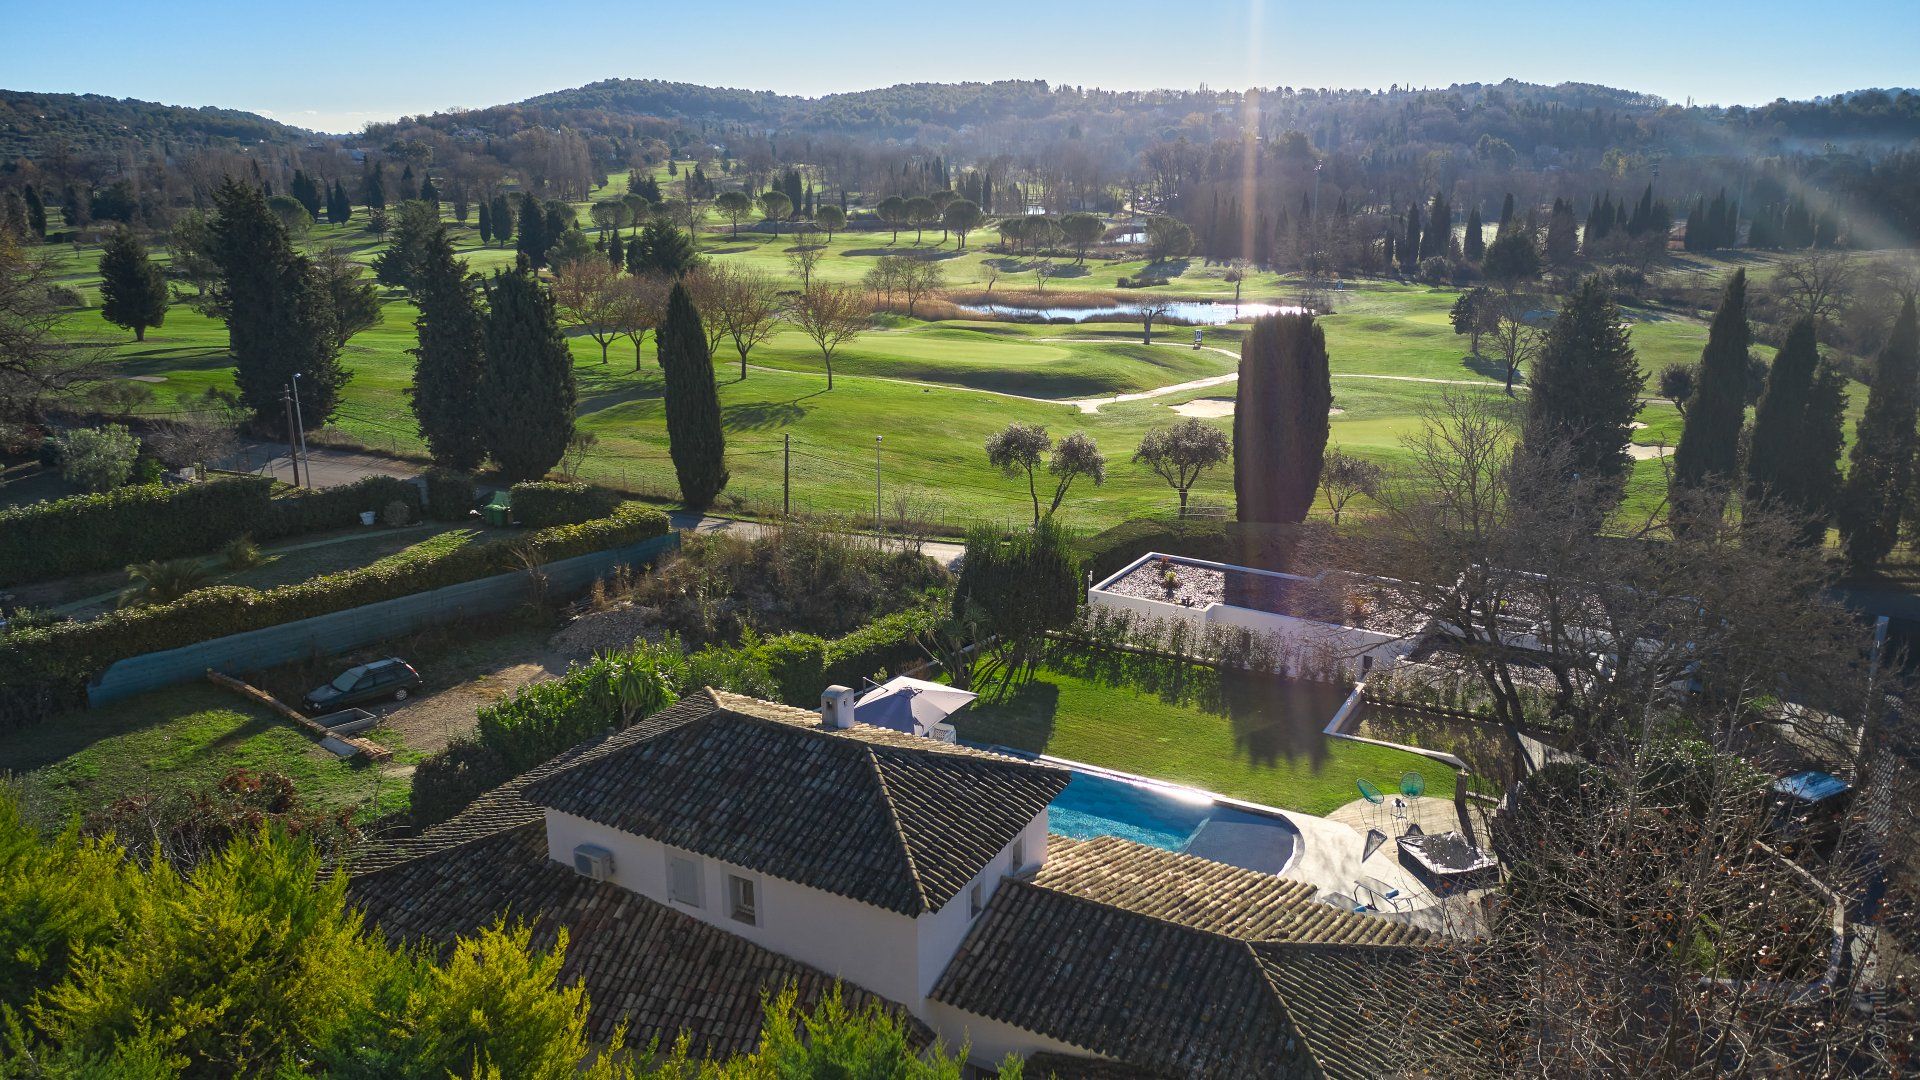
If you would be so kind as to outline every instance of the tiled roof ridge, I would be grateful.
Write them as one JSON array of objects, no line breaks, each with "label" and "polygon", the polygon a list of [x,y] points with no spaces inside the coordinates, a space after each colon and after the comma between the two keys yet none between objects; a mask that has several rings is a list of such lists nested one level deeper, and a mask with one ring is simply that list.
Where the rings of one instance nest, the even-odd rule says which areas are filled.
[{"label": "tiled roof ridge", "polygon": [[930,912],[938,909],[921,877],[912,847],[907,838],[897,805],[874,747],[870,743],[867,748],[867,761],[881,794],[881,803],[884,808],[897,845],[898,852],[904,863],[908,877],[923,910]]},{"label": "tiled roof ridge", "polygon": [[891,729],[857,721],[849,728],[827,728],[817,712],[707,687],[703,692],[711,695],[719,709],[739,718],[778,725],[784,730],[795,730],[825,739],[857,742],[877,753],[916,759],[958,760],[1019,770],[1048,770],[1062,767],[969,745],[944,743],[922,737],[915,737],[922,745],[870,738],[860,733],[862,728],[892,736],[903,734]]},{"label": "tiled roof ridge", "polygon": [[1243,938],[1200,927],[1067,890],[1054,887],[1035,880],[1003,874],[1011,882],[1068,898],[1072,901],[1115,913],[1130,918],[1142,919],[1187,933],[1239,946],[1250,946],[1257,943]]},{"label": "tiled roof ridge", "polygon": [[1303,1052],[1302,1056],[1311,1064],[1317,1076],[1324,1079],[1327,1074],[1306,1033],[1295,1020],[1293,1007],[1271,973],[1261,961],[1255,941],[1241,942],[1262,984],[1268,988],[1268,998],[1272,1008],[1276,1010],[1284,1028],[1289,1034],[1290,1044],[1299,1047]]}]

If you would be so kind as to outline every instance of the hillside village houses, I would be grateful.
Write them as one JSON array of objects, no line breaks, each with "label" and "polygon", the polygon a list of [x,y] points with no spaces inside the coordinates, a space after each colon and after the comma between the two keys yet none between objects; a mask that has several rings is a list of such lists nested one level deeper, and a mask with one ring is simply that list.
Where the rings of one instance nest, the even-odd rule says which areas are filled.
[{"label": "hillside village houses", "polygon": [[[849,697],[831,699],[821,714],[707,689],[627,729],[589,741],[487,794],[450,822],[378,848],[355,863],[352,891],[371,919],[395,940],[448,943],[504,917],[527,920],[545,943],[567,934],[566,976],[589,989],[592,1032],[603,1039],[625,1024],[630,1046],[688,1035],[696,1052],[721,1056],[751,1050],[758,1039],[762,998],[792,985],[807,1006],[841,985],[851,1005],[880,1000],[903,1013],[916,1042],[966,1046],[978,1065],[1018,1053],[1036,1076],[1367,1077],[1392,1068],[1411,1017],[1437,1015],[1410,1007],[1416,981],[1406,977],[1427,931],[1316,902],[1313,885],[1109,837],[1080,841],[1048,835],[1048,807],[1070,775],[1049,765],[854,722]],[[1436,1029],[1418,1040],[1459,1038]]]}]

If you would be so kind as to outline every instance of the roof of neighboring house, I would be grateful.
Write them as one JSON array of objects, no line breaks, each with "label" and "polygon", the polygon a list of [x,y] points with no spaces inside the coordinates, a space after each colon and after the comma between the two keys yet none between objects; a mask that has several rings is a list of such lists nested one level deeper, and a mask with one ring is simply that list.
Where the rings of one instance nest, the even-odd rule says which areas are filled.
[{"label": "roof of neighboring house", "polygon": [[1243,940],[1335,944],[1421,944],[1433,940],[1428,931],[1387,919],[1357,914],[1315,901],[1316,889],[1310,884],[1111,837],[1077,841],[1057,836],[1050,838],[1047,859],[1034,878],[1035,884],[1150,917]]},{"label": "roof of neighboring house", "polygon": [[[1265,875],[1111,838],[1077,842],[1055,837],[1034,880],[1005,882],[932,991],[935,1000],[1085,1049],[1090,1060],[1063,1059],[1051,1066],[1063,1077],[1147,1076],[1234,1077],[1294,1072],[1337,1078],[1373,1077],[1396,1067],[1406,1003],[1418,995],[1412,966],[1428,933],[1387,920],[1360,916],[1314,902],[1312,889]],[[1415,1012],[1421,1039],[1433,1038],[1425,1018]]]},{"label": "roof of neighboring house", "polygon": [[610,737],[604,750],[554,769],[524,788],[528,801],[634,834],[910,916],[938,910],[969,884],[1064,789],[1070,774],[1057,768],[861,724],[845,729],[826,728],[816,713],[713,690],[689,697],[698,714],[656,730],[631,729]]}]

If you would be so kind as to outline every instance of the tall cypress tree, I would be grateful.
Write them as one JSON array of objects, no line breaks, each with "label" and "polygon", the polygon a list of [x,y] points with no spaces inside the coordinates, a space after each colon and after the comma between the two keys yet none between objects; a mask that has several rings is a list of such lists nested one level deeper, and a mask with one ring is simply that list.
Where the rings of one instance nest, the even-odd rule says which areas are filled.
[{"label": "tall cypress tree", "polygon": [[478,228],[480,239],[483,245],[491,242],[492,236],[492,213],[490,201],[482,200],[479,205]]},{"label": "tall cypress tree", "polygon": [[1514,223],[1515,207],[1515,202],[1513,194],[1509,192],[1504,195],[1501,213],[1497,224],[1496,237],[1506,235]]},{"label": "tall cypress tree", "polygon": [[1738,468],[1740,433],[1744,419],[1749,362],[1749,334],[1744,270],[1737,270],[1730,280],[1712,323],[1695,380],[1695,387],[1685,409],[1683,429],[1673,456],[1672,492],[1677,532],[1688,528],[1691,513],[1715,518],[1720,504],[1716,493],[1734,482]]},{"label": "tall cypress tree", "polygon": [[1470,209],[1463,246],[1463,255],[1469,262],[1478,262],[1484,257],[1485,245],[1482,220],[1477,203]]},{"label": "tall cypress tree", "polygon": [[1914,300],[1909,297],[1876,359],[1867,406],[1857,429],[1849,473],[1837,515],[1848,560],[1856,570],[1867,569],[1884,559],[1894,546],[1903,501],[1911,483],[1917,438],[1915,427],[1920,395],[1920,336]]},{"label": "tall cypress tree", "polygon": [[163,326],[169,300],[168,288],[163,273],[149,258],[146,248],[130,228],[123,226],[107,237],[99,263],[101,277],[102,315],[107,322],[135,331],[136,341],[143,341],[146,328]]},{"label": "tall cypress tree", "polygon": [[29,231],[36,238],[45,240],[47,227],[47,218],[44,204],[36,186],[32,184],[26,184],[24,194],[26,213],[26,224]]},{"label": "tall cypress tree", "polygon": [[1328,354],[1323,330],[1311,313],[1266,315],[1255,320],[1243,342],[1234,416],[1234,459],[1237,518],[1243,522],[1281,523],[1302,521],[1314,501],[1324,460],[1332,399]]},{"label": "tall cypress tree", "polygon": [[436,463],[471,473],[487,455],[483,422],[483,382],[485,375],[483,319],[464,263],[456,259],[450,237],[442,225],[425,239],[413,273],[412,297],[418,308],[416,366],[407,394],[422,435]]},{"label": "tall cypress tree", "polygon": [[1828,513],[1838,486],[1839,429],[1843,419],[1834,406],[1844,409],[1844,390],[1835,402],[1831,368],[1821,371],[1812,319],[1802,317],[1791,328],[1769,371],[1766,389],[1756,409],[1748,453],[1745,498],[1750,505],[1773,503],[1809,519],[1805,540],[1812,542],[1824,537]]},{"label": "tall cypress tree", "polygon": [[1450,253],[1451,239],[1451,215],[1450,204],[1443,194],[1436,193],[1431,200],[1426,228],[1422,234],[1420,254],[1422,258],[1435,257],[1445,257]]},{"label": "tall cypress tree", "polygon": [[1420,209],[1417,202],[1409,206],[1404,236],[1398,250],[1402,271],[1410,275],[1417,269],[1419,258],[1422,234]]},{"label": "tall cypress tree", "polygon": [[551,241],[548,235],[546,211],[540,202],[530,195],[522,196],[519,214],[516,249],[527,258],[529,265],[537,268],[544,265],[546,253]]},{"label": "tall cypress tree", "polygon": [[503,246],[514,236],[514,214],[508,199],[504,193],[497,193],[491,198],[493,237],[494,241]]},{"label": "tall cypress tree", "polygon": [[302,421],[310,428],[326,424],[337,405],[339,391],[352,377],[338,362],[337,325],[331,295],[305,258],[293,250],[284,226],[271,211],[260,188],[230,177],[214,194],[215,219],[211,254],[220,271],[219,300],[225,310],[239,394],[263,429],[281,431],[285,426],[282,398],[297,372]]},{"label": "tall cypress tree", "polygon": [[484,330],[485,366],[481,397],[482,428],[488,452],[507,483],[539,479],[560,461],[574,429],[576,390],[571,356],[559,325],[552,300],[530,271],[497,272],[485,288],[489,308]]},{"label": "tall cypress tree", "polygon": [[1633,421],[1639,409],[1643,376],[1611,292],[1598,278],[1588,278],[1577,287],[1548,330],[1528,381],[1530,393],[1522,437],[1522,451],[1543,461],[1554,461],[1571,474],[1606,485],[1617,502],[1630,469],[1629,444]]},{"label": "tall cypress tree", "polygon": [[670,453],[684,502],[693,509],[705,509],[725,486],[729,477],[725,462],[724,435],[711,357],[701,319],[683,282],[676,282],[669,296],[666,312],[656,338],[665,384],[664,402]]}]

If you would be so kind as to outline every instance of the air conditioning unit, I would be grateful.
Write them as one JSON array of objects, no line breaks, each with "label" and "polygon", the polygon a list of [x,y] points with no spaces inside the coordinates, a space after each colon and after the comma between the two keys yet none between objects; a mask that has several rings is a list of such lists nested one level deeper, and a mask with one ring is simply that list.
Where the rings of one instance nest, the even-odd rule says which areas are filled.
[{"label": "air conditioning unit", "polygon": [[595,844],[582,844],[575,848],[573,854],[574,867],[579,874],[594,880],[610,880],[613,873],[613,854],[607,849]]}]

